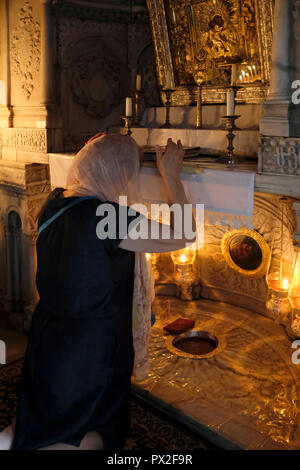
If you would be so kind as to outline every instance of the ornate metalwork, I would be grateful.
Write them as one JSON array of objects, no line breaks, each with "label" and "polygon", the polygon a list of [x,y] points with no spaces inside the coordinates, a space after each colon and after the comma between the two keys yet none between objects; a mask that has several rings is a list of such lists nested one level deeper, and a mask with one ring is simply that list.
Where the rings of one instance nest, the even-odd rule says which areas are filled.
[{"label": "ornate metalwork", "polygon": [[[170,352],[176,355],[184,358],[200,360],[203,359],[208,359],[213,357],[225,350],[226,346],[225,335],[220,336],[216,337],[213,333],[194,329],[194,330],[174,336],[176,337],[171,336],[167,337],[165,345]],[[194,340],[199,338],[200,339],[208,340],[216,345],[212,351],[205,354],[193,354],[179,349],[176,345],[180,340],[185,339],[185,340],[189,339]]]},{"label": "ornate metalwork", "polygon": [[160,85],[165,86],[170,76],[177,88],[172,97],[172,105],[189,105],[196,102],[197,90],[195,83],[200,72],[201,78],[205,83],[203,91],[203,102],[212,102],[219,103],[225,101],[225,91],[224,87],[230,85],[231,73],[231,64],[237,63],[237,83],[243,83],[243,89],[238,92],[237,101],[259,103],[265,99],[269,82],[272,40],[272,26],[273,0],[166,0],[147,0],[155,45],[158,75]]},{"label": "ornate metalwork", "polygon": [[270,257],[270,249],[268,244],[266,241],[257,231],[242,228],[233,230],[224,234],[221,244],[222,253],[228,266],[244,276],[252,278],[262,278],[266,273]]}]

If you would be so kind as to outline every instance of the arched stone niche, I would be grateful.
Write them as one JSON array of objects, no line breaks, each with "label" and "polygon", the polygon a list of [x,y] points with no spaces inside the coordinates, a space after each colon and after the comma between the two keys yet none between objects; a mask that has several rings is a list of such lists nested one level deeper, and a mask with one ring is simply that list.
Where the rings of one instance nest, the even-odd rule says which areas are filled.
[{"label": "arched stone niche", "polygon": [[[233,228],[228,226],[207,225],[205,229],[205,243],[203,247],[198,253],[198,257],[194,265],[195,272],[200,282],[200,295],[204,298],[221,301],[250,309],[264,315],[268,315],[265,305],[267,294],[267,287],[264,274],[259,278],[252,278],[246,277],[231,268],[226,262],[221,249],[222,237]],[[270,246],[273,242],[274,233],[274,247],[280,246],[281,206],[279,201],[281,196],[268,194],[256,193],[254,203],[253,227],[261,235]],[[156,266],[159,276],[156,285],[156,294],[163,294],[175,295],[174,270],[170,254],[163,254],[158,256]],[[293,205],[294,200],[290,198],[287,204],[287,212],[283,228],[284,234],[285,249],[292,249],[293,243],[293,236],[297,227],[297,220]]]},{"label": "arched stone niche", "polygon": [[80,148],[90,136],[101,130],[105,130],[110,124],[120,124],[120,117],[123,113],[123,99],[126,95],[129,85],[127,62],[127,34],[126,25],[118,24],[109,24],[93,21],[84,21],[74,18],[63,18],[59,26],[59,52],[61,83],[60,91],[63,120],[64,137],[65,149]]}]

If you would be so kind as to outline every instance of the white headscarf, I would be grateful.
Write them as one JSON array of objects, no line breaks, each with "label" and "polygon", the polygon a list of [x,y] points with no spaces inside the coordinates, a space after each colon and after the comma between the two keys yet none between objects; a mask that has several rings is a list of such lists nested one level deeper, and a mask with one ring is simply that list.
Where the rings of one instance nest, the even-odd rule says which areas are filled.
[{"label": "white headscarf", "polygon": [[[66,188],[77,192],[83,195],[90,195],[98,197],[101,201],[108,201],[119,203],[119,196],[127,196],[128,205],[142,202],[139,187],[139,172],[140,166],[139,149],[135,141],[130,137],[117,134],[112,134],[95,138],[84,146],[75,157],[68,174]],[[135,367],[134,372],[137,380],[142,380],[149,373],[148,347],[151,325],[151,305],[154,295],[154,281],[150,259],[148,262],[144,253],[135,253],[135,270],[133,304],[133,335],[135,354]]]}]

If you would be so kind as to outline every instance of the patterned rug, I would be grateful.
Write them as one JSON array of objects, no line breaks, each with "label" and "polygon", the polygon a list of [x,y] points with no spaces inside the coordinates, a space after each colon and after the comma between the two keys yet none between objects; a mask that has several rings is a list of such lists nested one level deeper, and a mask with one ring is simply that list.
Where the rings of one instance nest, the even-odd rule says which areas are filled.
[{"label": "patterned rug", "polygon": [[[136,397],[132,396],[131,403],[131,427],[124,450],[146,451],[161,450],[177,451],[176,450],[186,451],[215,449],[215,447],[197,436],[193,436],[188,432],[176,426],[155,410],[142,404]],[[23,360],[19,360],[0,368],[0,431],[11,423],[15,415],[17,400],[18,387],[20,380],[20,374]]]}]

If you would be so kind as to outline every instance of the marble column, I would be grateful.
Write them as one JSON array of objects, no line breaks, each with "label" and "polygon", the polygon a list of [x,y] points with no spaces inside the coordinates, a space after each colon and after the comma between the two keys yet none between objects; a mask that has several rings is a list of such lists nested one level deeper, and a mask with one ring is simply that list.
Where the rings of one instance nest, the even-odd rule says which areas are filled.
[{"label": "marble column", "polygon": [[9,45],[9,0],[5,0],[0,3],[0,16],[1,20],[0,39],[1,48],[0,49],[0,127],[11,127],[12,123],[12,115],[10,91],[10,68]]},{"label": "marble column", "polygon": [[290,53],[289,49],[290,43],[290,0],[276,0],[275,5],[273,42],[272,49],[272,65],[270,83],[270,100],[289,100],[290,92],[290,62],[289,64]]},{"label": "marble column", "polygon": [[295,48],[294,54],[295,60],[295,68],[294,79],[296,80],[300,80],[300,0],[295,0],[294,3],[293,18],[294,16],[294,28]]},{"label": "marble column", "polygon": [[293,206],[296,213],[297,219],[297,230],[295,234],[293,236],[294,240],[300,245],[300,202],[294,202]]},{"label": "marble column", "polygon": [[294,136],[294,126],[292,120],[292,109],[291,96],[292,90],[291,86],[292,82],[291,65],[290,61],[291,53],[291,27],[292,19],[291,10],[292,0],[275,0],[274,27],[273,37],[272,58],[270,85],[270,93],[267,101],[263,103],[264,115],[261,120],[260,127],[261,133],[266,136],[274,136],[289,137]]},{"label": "marble column", "polygon": [[54,93],[53,86],[54,82],[53,69],[53,50],[52,52],[53,39],[51,19],[51,9],[50,11],[51,4],[51,0],[41,0],[42,5],[41,22],[41,60],[43,83],[43,90],[44,98],[42,104],[48,105],[53,103],[54,99]]}]

